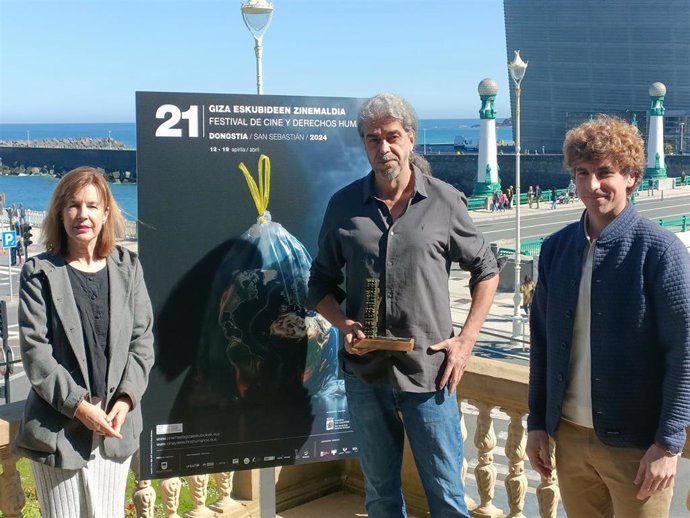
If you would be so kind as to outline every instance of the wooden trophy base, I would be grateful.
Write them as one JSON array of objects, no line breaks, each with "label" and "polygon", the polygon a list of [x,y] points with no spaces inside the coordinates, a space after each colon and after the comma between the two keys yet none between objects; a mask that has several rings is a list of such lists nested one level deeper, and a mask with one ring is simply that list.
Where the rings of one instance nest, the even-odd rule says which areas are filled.
[{"label": "wooden trophy base", "polygon": [[414,350],[414,338],[400,338],[380,337],[376,336],[359,340],[354,344],[354,348],[358,348],[402,352],[408,352]]}]

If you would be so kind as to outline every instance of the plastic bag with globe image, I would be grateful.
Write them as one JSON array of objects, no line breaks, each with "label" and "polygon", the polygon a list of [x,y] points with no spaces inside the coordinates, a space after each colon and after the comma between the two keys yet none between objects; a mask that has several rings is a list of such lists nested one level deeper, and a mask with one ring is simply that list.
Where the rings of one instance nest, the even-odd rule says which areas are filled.
[{"label": "plastic bag with globe image", "polygon": [[321,315],[307,308],[307,287],[311,258],[304,246],[280,224],[272,220],[267,210],[270,186],[270,159],[262,154],[259,160],[259,181],[258,186],[244,164],[240,164],[259,215],[257,221],[233,245],[222,260],[215,276],[201,336],[202,340],[196,371],[196,389],[192,398],[193,407],[214,406],[229,412],[218,418],[234,429],[227,431],[238,439],[275,437],[285,434],[309,435],[315,416],[346,408],[344,382],[338,378],[338,331]]}]

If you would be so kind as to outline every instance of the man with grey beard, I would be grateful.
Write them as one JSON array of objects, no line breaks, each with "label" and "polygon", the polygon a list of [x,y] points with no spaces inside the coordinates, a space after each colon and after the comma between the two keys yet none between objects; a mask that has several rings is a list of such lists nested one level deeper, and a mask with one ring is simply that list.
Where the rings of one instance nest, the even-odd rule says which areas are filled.
[{"label": "man with grey beard", "polygon": [[[484,237],[477,231],[468,214],[464,195],[448,184],[432,177],[417,166],[426,162],[413,152],[418,124],[413,108],[399,96],[383,93],[364,102],[358,117],[358,129],[373,171],[337,192],[329,201],[319,239],[319,251],[312,265],[309,286],[309,303],[340,330],[343,340],[341,358],[352,425],[356,434],[366,491],[366,507],[370,518],[404,518],[406,513],[401,484],[403,438],[406,431],[433,518],[468,517],[460,475],[463,455],[456,387],[465,369],[481,327],[490,308],[498,282],[498,265]],[[414,349],[408,353],[368,349],[359,342],[366,337],[363,329],[365,285],[368,279],[378,279],[381,295],[378,307],[377,336],[414,339]],[[455,261],[471,274],[472,304],[462,331],[456,336],[451,319],[448,284],[451,263]],[[344,280],[346,292],[339,287]]]}]

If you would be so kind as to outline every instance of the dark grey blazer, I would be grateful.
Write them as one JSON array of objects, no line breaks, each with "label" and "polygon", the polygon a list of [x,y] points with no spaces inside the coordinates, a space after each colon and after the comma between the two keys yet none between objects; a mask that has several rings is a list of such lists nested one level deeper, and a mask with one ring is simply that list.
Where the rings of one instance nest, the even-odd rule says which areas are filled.
[{"label": "dark grey blazer", "polygon": [[[91,450],[93,433],[74,417],[77,405],[90,391],[82,326],[63,257],[44,253],[27,260],[20,278],[19,326],[23,365],[32,387],[27,398],[23,416],[13,449],[19,454],[48,465],[65,469],[78,469],[86,465]],[[118,459],[126,458],[136,451],[142,427],[142,418],[139,403],[148,383],[148,375],[154,361],[153,338],[153,315],[140,264],[135,253],[117,246],[107,259],[110,315],[106,410],[110,409],[115,400],[122,394],[130,395],[134,406],[120,429],[123,439],[105,438],[104,443],[105,457]]]}]

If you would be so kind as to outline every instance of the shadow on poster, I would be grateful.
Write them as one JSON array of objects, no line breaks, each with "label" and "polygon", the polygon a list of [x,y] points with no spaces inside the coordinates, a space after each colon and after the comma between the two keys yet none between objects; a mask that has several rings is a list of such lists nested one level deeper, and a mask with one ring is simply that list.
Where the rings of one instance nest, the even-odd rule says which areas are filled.
[{"label": "shadow on poster", "polygon": [[341,340],[335,327],[305,305],[309,270],[325,206],[334,192],[367,172],[368,166],[355,125],[358,99],[163,93],[137,93],[137,163],[139,187],[139,249],[156,318],[156,362],[143,404],[144,426],[141,442],[141,478],[156,478],[342,459],[356,454],[337,355]]}]

